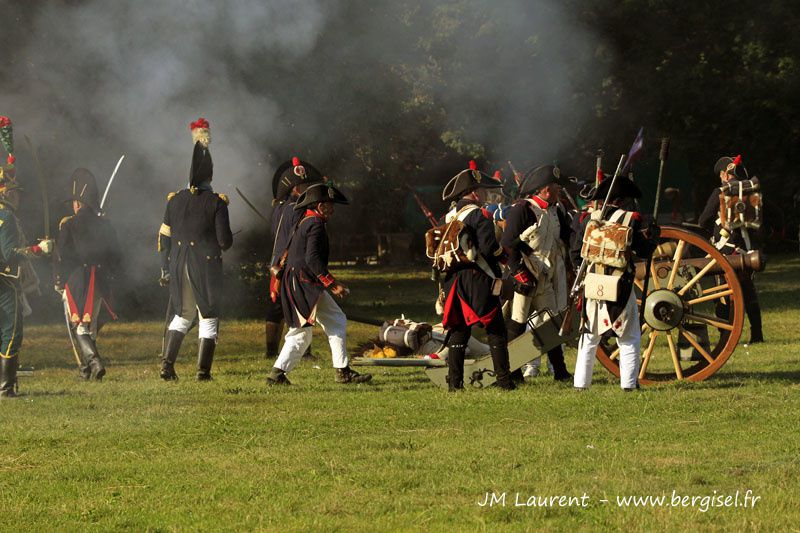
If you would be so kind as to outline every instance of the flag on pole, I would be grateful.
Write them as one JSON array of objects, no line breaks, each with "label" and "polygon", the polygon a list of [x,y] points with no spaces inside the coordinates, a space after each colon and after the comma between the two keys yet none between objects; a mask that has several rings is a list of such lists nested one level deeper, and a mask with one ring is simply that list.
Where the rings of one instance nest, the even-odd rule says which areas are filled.
[{"label": "flag on pole", "polygon": [[632,167],[633,164],[640,154],[643,148],[643,127],[641,127],[628,153],[625,164],[620,175],[625,176]]}]

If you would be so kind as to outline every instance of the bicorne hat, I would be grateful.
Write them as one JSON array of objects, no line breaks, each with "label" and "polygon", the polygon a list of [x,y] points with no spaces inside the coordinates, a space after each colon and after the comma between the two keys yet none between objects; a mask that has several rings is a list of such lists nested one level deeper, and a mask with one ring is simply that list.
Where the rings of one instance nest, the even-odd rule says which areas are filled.
[{"label": "bicorne hat", "polygon": [[276,170],[272,179],[272,189],[274,202],[281,202],[286,200],[295,186],[305,183],[306,184],[320,183],[324,180],[321,172],[308,162],[301,160],[297,157],[293,157],[292,159],[281,164]]},{"label": "bicorne hat", "polygon": [[477,168],[477,163],[473,160],[471,160],[467,169],[461,171],[448,181],[443,190],[442,197],[443,201],[449,201],[457,199],[466,195],[478,188],[484,188],[493,189],[502,187],[502,183],[484,173],[480,172]]},{"label": "bicorne hat", "polygon": [[316,183],[309,186],[299,197],[294,208],[299,209],[309,207],[319,203],[330,202],[347,205],[349,202],[345,195],[335,187],[326,183]]}]

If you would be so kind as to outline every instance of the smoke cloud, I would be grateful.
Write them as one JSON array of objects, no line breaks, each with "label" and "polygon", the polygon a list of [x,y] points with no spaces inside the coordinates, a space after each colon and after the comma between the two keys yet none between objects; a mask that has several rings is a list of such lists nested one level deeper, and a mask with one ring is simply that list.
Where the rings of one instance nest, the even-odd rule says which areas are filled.
[{"label": "smoke cloud", "polygon": [[[72,170],[83,165],[94,173],[102,190],[120,154],[127,156],[109,196],[108,213],[127,249],[131,283],[151,286],[158,268],[154,237],[163,215],[166,193],[186,186],[192,149],[188,123],[201,115],[210,121],[216,190],[230,195],[233,231],[264,226],[233,193],[238,185],[268,214],[272,170],[296,153],[356,190],[368,179],[385,179],[378,167],[389,168],[403,150],[437,143],[454,153],[482,156],[498,169],[509,157],[521,163],[544,163],[566,155],[580,125],[592,118],[593,110],[581,87],[606,75],[605,68],[596,55],[603,48],[597,37],[576,23],[566,4],[557,1],[491,0],[424,1],[220,0],[141,0],[130,2],[33,0],[28,2],[0,2],[15,23],[0,39],[11,61],[0,72],[0,113],[9,115],[16,125],[19,178],[31,187],[34,164],[20,140],[27,133],[37,146],[48,177],[53,213],[58,210]],[[458,169],[420,161],[418,182],[441,185]],[[27,217],[37,212],[37,194],[27,194],[24,221],[28,235],[42,235],[40,220]],[[369,204],[349,206],[349,215],[370,210]],[[422,132],[443,130],[438,139],[421,139]],[[431,118],[426,122],[413,120],[423,114]]]}]

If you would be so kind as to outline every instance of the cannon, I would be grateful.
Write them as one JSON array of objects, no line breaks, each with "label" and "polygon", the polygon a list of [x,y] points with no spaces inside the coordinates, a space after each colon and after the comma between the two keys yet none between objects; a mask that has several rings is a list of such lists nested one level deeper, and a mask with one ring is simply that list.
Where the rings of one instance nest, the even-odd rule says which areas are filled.
[{"label": "cannon", "polygon": [[[642,355],[639,382],[644,385],[677,380],[700,381],[708,378],[720,369],[734,352],[741,336],[744,319],[744,303],[738,276],[763,271],[766,262],[760,252],[752,252],[742,255],[724,256],[702,236],[683,227],[663,226],[658,247],[651,262],[650,279],[642,315]],[[604,338],[598,349],[597,357],[601,364],[619,378],[619,353],[614,338]],[[636,286],[638,301],[640,305],[646,265],[643,261],[636,264]]]}]

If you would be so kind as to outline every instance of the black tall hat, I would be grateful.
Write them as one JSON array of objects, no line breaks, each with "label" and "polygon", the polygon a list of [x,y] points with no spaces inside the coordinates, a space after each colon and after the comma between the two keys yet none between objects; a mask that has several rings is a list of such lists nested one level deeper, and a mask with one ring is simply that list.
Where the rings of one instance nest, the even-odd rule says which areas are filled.
[{"label": "black tall hat", "polygon": [[502,184],[488,175],[477,170],[477,163],[472,159],[469,163],[469,168],[460,172],[448,181],[443,190],[442,197],[443,201],[448,201],[457,199],[479,188],[487,188],[489,189],[502,188]]},{"label": "black tall hat", "polygon": [[746,168],[741,164],[742,158],[740,154],[735,157],[727,157],[727,156],[719,158],[715,164],[714,169],[714,173],[718,176],[720,172],[726,171],[730,174],[733,174],[737,179],[744,180],[749,179],[749,175]]},{"label": "black tall hat", "polygon": [[598,185],[591,198],[593,200],[605,200],[612,182],[614,182],[614,187],[608,201],[623,198],[632,198],[637,199],[642,197],[642,191],[632,180],[626,177],[620,176],[614,181],[610,176],[605,179]]},{"label": "black tall hat", "polygon": [[67,201],[71,201],[75,200],[79,201],[90,208],[95,212],[99,212],[99,193],[95,178],[91,172],[84,168],[78,168],[73,173],[71,177],[71,184],[70,195]]},{"label": "black tall hat", "polygon": [[552,183],[560,183],[560,169],[553,165],[542,165],[532,169],[526,173],[520,186],[519,196],[527,196],[536,193],[543,187]]},{"label": "black tall hat", "polygon": [[201,117],[196,121],[192,122],[189,126],[194,144],[190,173],[189,183],[190,187],[197,187],[204,182],[211,181],[213,174],[213,163],[209,149],[210,139],[210,123],[205,119]]},{"label": "black tall hat", "polygon": [[345,195],[335,187],[326,183],[316,183],[309,186],[299,197],[294,208],[299,209],[323,202],[330,202],[347,205],[349,202]]},{"label": "black tall hat", "polygon": [[190,179],[189,183],[190,187],[196,187],[204,182],[211,181],[213,174],[213,161],[208,147],[197,141],[194,146],[190,171]]},{"label": "black tall hat", "polygon": [[293,157],[292,159],[281,164],[276,170],[273,176],[272,185],[273,198],[277,202],[285,201],[288,197],[294,187],[302,183],[309,184],[320,183],[324,180],[321,172],[309,163],[301,160],[297,157]]}]

